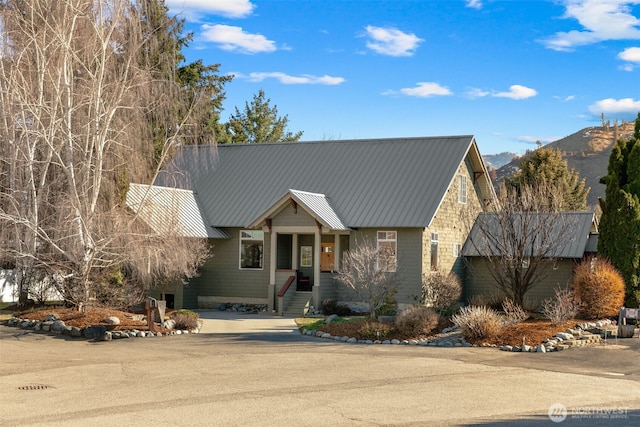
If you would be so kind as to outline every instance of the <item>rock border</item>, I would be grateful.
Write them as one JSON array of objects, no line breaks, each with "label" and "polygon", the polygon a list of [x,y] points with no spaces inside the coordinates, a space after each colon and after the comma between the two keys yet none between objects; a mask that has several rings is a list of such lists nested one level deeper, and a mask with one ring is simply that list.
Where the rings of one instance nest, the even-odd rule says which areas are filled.
[{"label": "rock border", "polygon": [[[30,329],[36,332],[46,332],[52,335],[62,335],[74,338],[83,338],[98,341],[110,341],[114,339],[118,339],[144,337],[155,337],[195,333],[199,333],[201,325],[200,321],[196,330],[191,331],[187,330],[173,329],[168,332],[154,332],[136,329],[112,331],[107,330],[107,326],[101,325],[93,325],[81,328],[66,325],[63,321],[58,319],[56,315],[50,314],[42,321],[12,317],[4,322],[6,326],[17,327],[23,329]],[[168,329],[171,325],[168,321],[164,321],[162,326]]]},{"label": "rock border", "polygon": [[559,332],[552,337],[547,339],[541,344],[534,346],[530,346],[525,343],[521,346],[498,346],[494,344],[479,345],[468,343],[461,334],[459,328],[455,327],[445,328],[441,334],[422,339],[404,340],[393,339],[389,340],[359,340],[355,337],[341,336],[333,336],[326,332],[301,328],[301,334],[341,342],[356,344],[411,345],[435,347],[483,347],[498,348],[502,351],[536,353],[544,353],[560,351],[572,348],[604,343],[604,338],[613,336],[612,331],[617,330],[617,326],[610,320],[606,319],[601,321],[578,324],[573,328],[568,328],[563,332]]}]

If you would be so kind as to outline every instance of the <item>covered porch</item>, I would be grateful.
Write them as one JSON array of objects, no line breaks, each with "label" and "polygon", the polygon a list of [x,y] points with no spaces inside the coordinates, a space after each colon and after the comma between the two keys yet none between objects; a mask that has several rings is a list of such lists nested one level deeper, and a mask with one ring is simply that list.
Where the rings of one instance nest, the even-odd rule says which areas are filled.
[{"label": "covered porch", "polygon": [[294,190],[290,190],[281,199],[251,224],[251,228],[260,228],[271,237],[268,243],[270,252],[268,301],[270,311],[276,311],[279,315],[304,314],[312,307],[319,308],[323,300],[336,297],[337,290],[331,274],[339,266],[342,253],[349,248],[350,229],[344,225],[330,205],[325,195]]}]

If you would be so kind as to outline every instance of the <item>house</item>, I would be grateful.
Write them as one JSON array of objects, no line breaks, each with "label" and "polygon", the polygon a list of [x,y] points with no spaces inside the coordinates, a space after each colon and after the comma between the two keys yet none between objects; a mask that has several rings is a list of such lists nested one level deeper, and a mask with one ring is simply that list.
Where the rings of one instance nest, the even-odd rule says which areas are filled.
[{"label": "house", "polygon": [[510,269],[521,275],[529,274],[539,277],[538,283],[525,294],[524,303],[526,309],[539,309],[546,298],[554,298],[556,288],[566,288],[570,286],[575,265],[587,257],[596,255],[598,233],[596,217],[593,212],[570,212],[548,213],[527,212],[509,213],[484,212],[478,216],[463,248],[462,253],[466,260],[467,268],[464,290],[464,297],[468,302],[478,296],[488,299],[501,300],[505,295],[499,287],[495,275],[497,270],[491,265],[500,258],[500,262],[509,254],[514,263]]},{"label": "house", "polygon": [[[319,308],[325,299],[347,301],[352,297],[331,278],[344,253],[364,239],[394,249],[399,283],[396,298],[401,306],[410,305],[421,293],[422,274],[438,269],[464,274],[461,249],[473,220],[496,197],[473,135],[410,138],[182,147],[154,184],[154,196],[147,199],[161,206],[169,198],[183,197],[191,209],[183,210],[181,223],[190,223],[192,235],[211,238],[213,256],[201,267],[201,274],[184,287],[176,287],[172,296],[176,307],[197,308],[215,308],[224,303],[266,304],[271,312],[299,315],[311,305]],[[127,198],[130,206],[141,200],[139,196]],[[132,184],[133,193],[146,190]]]}]

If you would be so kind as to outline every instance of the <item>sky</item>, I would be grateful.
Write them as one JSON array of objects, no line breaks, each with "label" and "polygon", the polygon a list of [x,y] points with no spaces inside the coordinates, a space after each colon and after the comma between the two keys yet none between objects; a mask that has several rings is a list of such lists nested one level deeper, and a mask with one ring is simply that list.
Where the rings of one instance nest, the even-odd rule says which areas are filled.
[{"label": "sky", "polygon": [[171,12],[186,20],[185,30],[193,33],[193,40],[183,52],[188,62],[202,59],[205,64],[220,64],[219,73],[235,77],[227,84],[222,121],[244,106],[262,89],[280,116],[288,117],[288,131],[303,131],[302,141],[460,135],[475,135],[482,155],[507,151],[518,153],[535,148],[536,140],[546,144],[590,126],[599,126],[603,113],[606,120],[633,121],[640,110],[640,0],[540,0],[536,1],[456,0],[406,1],[322,0],[164,0]]}]

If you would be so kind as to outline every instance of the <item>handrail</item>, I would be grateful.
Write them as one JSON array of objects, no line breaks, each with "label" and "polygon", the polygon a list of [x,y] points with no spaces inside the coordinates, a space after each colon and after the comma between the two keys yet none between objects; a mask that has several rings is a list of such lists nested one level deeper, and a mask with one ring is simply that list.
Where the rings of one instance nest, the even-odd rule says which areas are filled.
[{"label": "handrail", "polygon": [[285,295],[289,288],[296,278],[296,276],[290,276],[280,290],[277,295],[278,297],[282,297]]}]

